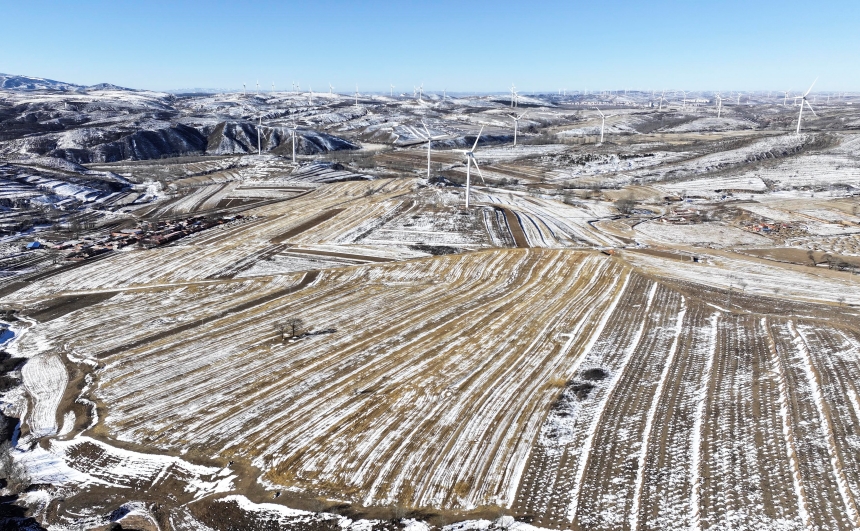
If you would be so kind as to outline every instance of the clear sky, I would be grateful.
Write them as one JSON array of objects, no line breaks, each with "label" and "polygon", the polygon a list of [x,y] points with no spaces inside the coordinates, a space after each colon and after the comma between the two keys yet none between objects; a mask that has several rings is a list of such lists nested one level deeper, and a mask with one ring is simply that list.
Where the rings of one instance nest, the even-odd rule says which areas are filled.
[{"label": "clear sky", "polygon": [[339,92],[387,90],[392,82],[398,91],[410,91],[423,81],[426,91],[506,91],[513,82],[522,91],[629,89],[804,90],[818,76],[817,90],[860,90],[860,0],[817,2],[788,0],[672,1],[569,0],[565,1],[447,1],[350,2],[333,0],[271,1],[168,1],[78,0],[72,1],[0,0],[0,72],[44,77],[79,84],[109,82],[129,87],[161,90],[184,88],[241,88],[242,82],[285,90],[295,81],[323,92],[331,82]]}]

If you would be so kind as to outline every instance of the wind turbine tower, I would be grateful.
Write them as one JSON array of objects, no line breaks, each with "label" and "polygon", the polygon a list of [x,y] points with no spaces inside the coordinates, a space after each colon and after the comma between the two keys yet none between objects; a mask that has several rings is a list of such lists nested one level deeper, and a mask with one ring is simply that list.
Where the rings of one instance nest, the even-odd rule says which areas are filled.
[{"label": "wind turbine tower", "polygon": [[599,109],[600,108],[595,108],[600,115],[601,115],[602,119],[600,134],[600,141],[599,141],[602,145],[604,138],[605,116]]},{"label": "wind turbine tower", "polygon": [[523,118],[527,113],[529,111],[526,111],[518,116],[514,114],[510,115],[511,117],[514,121],[514,137],[513,146],[516,147],[517,143],[518,124],[519,120]]},{"label": "wind turbine tower", "polygon": [[260,115],[259,119],[257,133],[258,153],[258,155],[261,155],[261,122],[262,118]]},{"label": "wind turbine tower", "polygon": [[296,141],[297,143],[296,127],[294,123],[290,130],[291,134],[292,152],[292,163],[295,164],[296,162]]},{"label": "wind turbine tower", "polygon": [[476,169],[481,177],[482,181],[485,182],[479,167],[474,158],[474,153],[481,135],[484,127],[482,127],[477,136],[472,149],[464,152],[467,158],[467,168],[466,191],[466,207],[468,210],[470,203],[470,170],[471,164],[474,164]]},{"label": "wind turbine tower", "polygon": [[426,133],[427,145],[427,179],[429,180],[431,176],[431,144],[433,140],[438,140],[444,138],[444,135],[440,136],[433,137],[430,132],[425,123],[422,121],[422,125]]}]

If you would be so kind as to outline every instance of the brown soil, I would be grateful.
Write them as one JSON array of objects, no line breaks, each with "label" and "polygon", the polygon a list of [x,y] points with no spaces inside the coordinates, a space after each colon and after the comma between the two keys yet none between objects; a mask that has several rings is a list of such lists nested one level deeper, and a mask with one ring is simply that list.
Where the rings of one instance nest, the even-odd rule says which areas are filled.
[{"label": "brown soil", "polygon": [[311,254],[309,255],[329,256],[339,258],[369,262],[381,263],[395,261],[391,259],[372,256],[323,251],[306,249],[290,248],[290,253]]},{"label": "brown soil", "polygon": [[279,244],[284,242],[314,227],[319,224],[329,220],[344,210],[345,209],[339,208],[325,211],[292,228],[284,233],[271,239],[271,243]]},{"label": "brown soil", "polygon": [[517,247],[522,248],[526,248],[530,247],[519,220],[518,216],[512,211],[506,208],[500,207],[496,207],[503,211],[507,222]]},{"label": "brown soil", "polygon": [[99,358],[106,358],[124,351],[136,348],[151,342],[157,341],[166,337],[200,326],[229,315],[241,312],[253,307],[264,304],[281,297],[289,295],[307,286],[317,278],[320,272],[315,270],[307,272],[301,282],[296,285],[276,291],[244,303],[214,315],[192,321],[183,325],[169,329],[122,346],[107,350],[99,354]]},{"label": "brown soil", "polygon": [[118,293],[117,291],[110,291],[106,292],[87,294],[62,296],[52,299],[46,304],[34,310],[25,312],[26,315],[40,322],[47,322],[60,317],[77,310],[83,308],[108,300]]}]

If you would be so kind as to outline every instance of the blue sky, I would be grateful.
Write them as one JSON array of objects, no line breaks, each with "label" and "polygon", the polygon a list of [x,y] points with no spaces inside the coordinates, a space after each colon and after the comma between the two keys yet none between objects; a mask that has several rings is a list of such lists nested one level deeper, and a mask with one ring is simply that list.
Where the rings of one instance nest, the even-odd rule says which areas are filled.
[{"label": "blue sky", "polygon": [[3,28],[0,34],[0,72],[44,77],[80,84],[104,82],[145,89],[208,88],[240,88],[243,82],[285,89],[294,81],[322,92],[331,82],[339,92],[387,90],[390,82],[403,92],[422,82],[427,90],[472,91],[504,91],[513,83],[524,92],[542,90],[658,89],[662,88],[731,90],[780,89],[804,90],[818,76],[817,90],[860,90],[860,0],[835,0],[825,3],[785,1],[571,1],[448,1],[354,2],[315,0],[270,2],[78,0],[74,1],[0,0]]}]

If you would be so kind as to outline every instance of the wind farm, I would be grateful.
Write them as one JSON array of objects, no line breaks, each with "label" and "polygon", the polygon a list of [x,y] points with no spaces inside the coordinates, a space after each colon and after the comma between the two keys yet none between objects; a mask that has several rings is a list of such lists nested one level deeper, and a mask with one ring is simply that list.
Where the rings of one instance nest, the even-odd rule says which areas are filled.
[{"label": "wind farm", "polygon": [[0,173],[4,223],[0,304],[7,371],[2,411],[15,441],[4,450],[17,471],[6,484],[34,520],[60,528],[232,529],[346,527],[472,529],[664,529],[668,528],[845,529],[859,525],[860,466],[852,447],[859,416],[854,382],[860,374],[860,276],[860,94],[819,94],[778,91],[615,90],[526,92],[516,88],[478,95],[415,86],[414,93],[335,92],[267,91],[174,94],[114,88],[56,88],[50,80],[2,75],[4,82],[35,87],[4,90]]},{"label": "wind farm", "polygon": [[0,45],[0,107],[0,531],[844,531],[860,527],[860,80],[856,4],[843,0],[815,6],[792,0],[713,4],[656,2],[366,2],[146,3],[81,0],[73,5],[7,2]]}]

